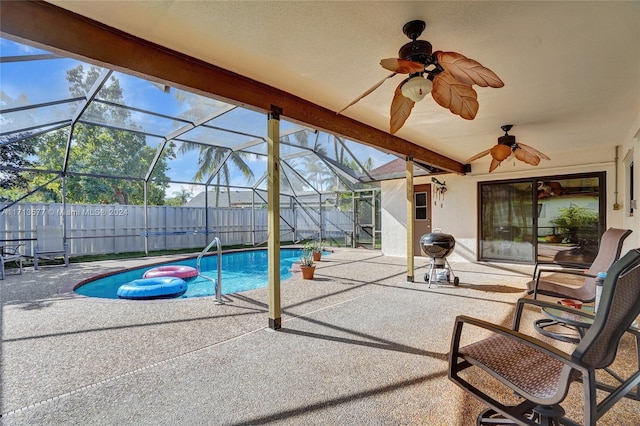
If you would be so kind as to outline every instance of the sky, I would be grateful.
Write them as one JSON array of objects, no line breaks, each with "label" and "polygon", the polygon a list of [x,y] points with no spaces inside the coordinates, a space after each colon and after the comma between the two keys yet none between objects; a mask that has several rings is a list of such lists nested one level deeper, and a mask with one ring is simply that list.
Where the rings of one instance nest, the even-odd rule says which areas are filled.
[{"label": "sky", "polygon": [[[166,92],[151,82],[119,72],[114,72],[111,76],[117,78],[123,90],[123,100],[126,105],[140,110],[131,112],[131,119],[146,132],[158,136],[146,136],[146,144],[156,149],[163,141],[165,136],[188,123],[174,118],[176,117],[194,121],[216,110],[222,114],[208,123],[214,126],[234,131],[228,132],[218,130],[198,128],[183,134],[182,138],[197,141],[213,141],[217,145],[228,147],[266,138],[267,128],[267,115],[240,108],[231,109],[228,104],[173,88]],[[5,61],[0,62],[0,109],[5,111],[0,114],[0,124],[3,134],[36,123],[51,122],[72,116],[74,110],[81,102],[50,105],[32,109],[7,112],[7,108],[53,102],[71,98],[65,72],[81,64],[85,70],[91,66],[71,58],[52,59]],[[192,182],[198,166],[198,150],[183,152],[169,163],[170,168],[167,173],[171,180]],[[349,148],[355,157],[364,162],[371,157],[374,168],[391,161],[396,157],[355,142],[349,142]],[[5,57],[48,54],[47,52],[0,38],[0,56]],[[266,169],[266,156],[249,156],[244,159],[254,170],[255,179],[259,179]],[[230,184],[235,185],[247,185],[246,178],[232,166]],[[171,184],[166,192],[168,198],[181,189],[193,190],[187,184]],[[289,122],[284,117],[280,126],[281,135],[300,127]],[[318,137],[323,140],[329,136],[321,133]],[[118,124],[100,117],[107,124]]]}]

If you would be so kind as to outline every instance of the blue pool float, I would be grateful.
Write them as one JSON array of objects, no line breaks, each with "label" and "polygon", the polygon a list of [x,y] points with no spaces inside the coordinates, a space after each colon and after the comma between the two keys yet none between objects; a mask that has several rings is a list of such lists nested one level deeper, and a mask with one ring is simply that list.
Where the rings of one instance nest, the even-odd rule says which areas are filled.
[{"label": "blue pool float", "polygon": [[180,278],[172,277],[156,277],[152,278],[147,278],[137,279],[122,285],[118,288],[117,293],[118,297],[126,299],[144,299],[165,298],[178,297],[185,293],[187,286],[186,281]]}]

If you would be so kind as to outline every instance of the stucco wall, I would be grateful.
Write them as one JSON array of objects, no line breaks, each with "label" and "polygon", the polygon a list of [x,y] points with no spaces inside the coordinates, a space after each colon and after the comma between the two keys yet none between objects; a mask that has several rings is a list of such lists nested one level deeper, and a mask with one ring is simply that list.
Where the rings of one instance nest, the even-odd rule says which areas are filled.
[{"label": "stucco wall", "polygon": [[[632,149],[635,162],[635,190],[639,205],[633,217],[625,216],[626,209],[614,210],[616,187],[615,147],[609,146],[591,150],[578,150],[555,154],[551,161],[544,161],[537,167],[521,164],[512,160],[505,162],[493,173],[488,173],[489,160],[474,163],[472,173],[465,176],[449,175],[438,176],[439,181],[446,181],[447,191],[443,199],[432,203],[432,228],[441,228],[443,232],[452,234],[456,239],[456,249],[448,259],[452,261],[475,261],[477,257],[477,186],[479,182],[552,175],[564,175],[591,172],[605,172],[607,197],[606,204],[606,227],[626,227],[635,230],[625,244],[625,251],[633,247],[640,247],[640,145],[634,131],[630,133],[627,141],[618,148],[618,169],[617,188],[619,205],[623,202],[621,195],[625,192],[624,167],[621,160]],[[382,183],[382,200],[382,251],[384,255],[406,257],[406,194],[404,179]],[[430,183],[430,178],[414,178],[414,184]],[[640,117],[635,129],[640,128]]]},{"label": "stucco wall", "polygon": [[[618,197],[618,201],[621,205],[620,212],[622,227],[633,230],[633,232],[625,241],[623,248],[623,253],[633,248],[640,248],[640,113],[634,126],[628,135],[626,142],[619,148],[619,178],[621,189]],[[625,179],[625,168],[624,159],[629,156],[634,160],[634,196],[636,200],[636,206],[633,217],[628,215],[628,206],[625,202],[625,194],[629,191]]]},{"label": "stucco wall", "polygon": [[405,257],[407,249],[406,240],[407,231],[406,228],[406,186],[404,180],[382,181],[381,188],[381,220],[382,224],[381,245],[383,254],[391,256],[401,256]]}]

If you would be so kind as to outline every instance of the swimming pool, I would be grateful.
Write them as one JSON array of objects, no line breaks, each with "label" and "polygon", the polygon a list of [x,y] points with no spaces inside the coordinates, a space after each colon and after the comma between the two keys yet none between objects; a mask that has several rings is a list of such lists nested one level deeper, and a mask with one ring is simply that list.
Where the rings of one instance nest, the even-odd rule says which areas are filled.
[{"label": "swimming pool", "polygon": [[[229,294],[264,287],[268,284],[268,250],[249,250],[247,251],[230,252],[222,254],[222,294]],[[83,296],[112,299],[119,299],[117,291],[120,286],[133,280],[140,279],[147,270],[161,266],[173,265],[196,266],[196,257],[178,261],[151,265],[122,272],[88,281],[75,288],[75,292]],[[187,290],[180,298],[195,298],[215,295],[215,289],[212,281],[198,276],[187,280]],[[281,281],[291,277],[290,269],[293,263],[297,261],[302,253],[302,249],[281,249],[280,256],[280,271]],[[201,258],[201,274],[217,280],[217,255],[212,255]]]}]

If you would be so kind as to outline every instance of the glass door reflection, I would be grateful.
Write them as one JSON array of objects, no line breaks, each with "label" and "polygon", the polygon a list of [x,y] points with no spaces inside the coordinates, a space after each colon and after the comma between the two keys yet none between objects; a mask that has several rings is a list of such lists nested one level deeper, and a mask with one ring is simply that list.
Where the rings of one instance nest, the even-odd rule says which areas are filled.
[{"label": "glass door reflection", "polygon": [[520,182],[510,182],[482,183],[480,187],[481,203],[480,257],[484,260],[495,260],[521,262],[534,262],[533,225],[533,182],[529,180]]},{"label": "glass door reflection", "polygon": [[574,263],[581,265],[588,265],[592,263],[598,251],[599,237],[603,231],[601,224],[600,188],[601,182],[600,176],[586,176],[573,178],[559,179],[540,179],[536,181],[537,195],[537,210],[538,214],[537,229],[538,240],[537,261],[544,262]]}]

